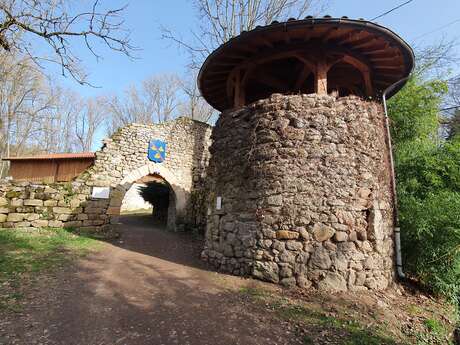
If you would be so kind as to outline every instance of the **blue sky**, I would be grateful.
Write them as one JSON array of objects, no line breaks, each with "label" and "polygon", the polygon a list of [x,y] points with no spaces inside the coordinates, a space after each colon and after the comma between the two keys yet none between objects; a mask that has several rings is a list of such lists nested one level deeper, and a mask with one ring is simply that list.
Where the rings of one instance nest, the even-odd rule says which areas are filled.
[{"label": "blue sky", "polygon": [[[88,80],[101,88],[94,88],[79,85],[71,79],[62,78],[56,73],[56,80],[60,83],[77,91],[84,96],[91,96],[103,94],[122,93],[127,86],[138,83],[148,76],[155,74],[173,72],[184,75],[187,56],[174,45],[161,40],[160,24],[167,25],[186,36],[190,29],[196,24],[194,11],[190,0],[131,0],[125,13],[126,27],[131,30],[133,44],[142,49],[136,53],[139,59],[131,60],[124,56],[102,48],[98,49],[105,57],[98,62],[88,51],[82,48],[79,54],[87,71],[90,75]],[[460,4],[460,0],[414,0],[410,4],[378,20],[378,22],[392,29],[411,44],[423,45],[432,43],[443,38],[460,38]],[[403,0],[331,0],[327,14],[334,16],[341,16],[345,15],[351,18],[360,18],[371,19],[405,1]],[[112,7],[125,5],[127,1],[113,0],[106,0],[106,4]],[[416,40],[416,38],[439,28],[456,20],[459,21],[447,27]]]}]

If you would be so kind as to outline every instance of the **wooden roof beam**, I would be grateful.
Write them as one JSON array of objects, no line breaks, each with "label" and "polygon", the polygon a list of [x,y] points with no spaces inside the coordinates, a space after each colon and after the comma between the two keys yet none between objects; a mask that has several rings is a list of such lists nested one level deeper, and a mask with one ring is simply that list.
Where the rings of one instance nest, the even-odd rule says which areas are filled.
[{"label": "wooden roof beam", "polygon": [[322,37],[321,40],[321,42],[326,43],[331,37],[332,36],[337,32],[339,28],[337,27],[331,27],[333,28],[329,28]]}]

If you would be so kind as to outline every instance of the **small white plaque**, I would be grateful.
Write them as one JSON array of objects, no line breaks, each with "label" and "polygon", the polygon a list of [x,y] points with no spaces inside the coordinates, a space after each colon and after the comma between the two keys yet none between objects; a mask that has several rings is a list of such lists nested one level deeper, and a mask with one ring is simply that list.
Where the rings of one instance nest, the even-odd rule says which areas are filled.
[{"label": "small white plaque", "polygon": [[222,197],[220,196],[218,196],[216,202],[216,210],[221,210],[222,208]]},{"label": "small white plaque", "polygon": [[99,199],[109,199],[110,191],[110,187],[93,187],[92,192],[92,198]]}]

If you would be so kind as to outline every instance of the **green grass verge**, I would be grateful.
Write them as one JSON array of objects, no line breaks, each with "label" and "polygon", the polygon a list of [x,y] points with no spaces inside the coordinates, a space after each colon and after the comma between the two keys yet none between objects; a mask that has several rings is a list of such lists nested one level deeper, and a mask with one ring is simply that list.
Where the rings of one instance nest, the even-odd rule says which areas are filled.
[{"label": "green grass verge", "polygon": [[[261,288],[245,287],[240,289],[240,293],[274,313],[278,318],[298,325],[304,332],[299,334],[305,344],[315,344],[319,343],[318,334],[325,334],[334,335],[331,344],[358,345],[380,345],[413,344],[422,345],[453,344],[449,337],[449,330],[445,322],[440,321],[442,315],[447,316],[448,309],[442,310],[432,310],[422,305],[411,304],[406,307],[408,314],[420,320],[417,325],[413,324],[409,330],[404,327],[400,329],[404,339],[394,339],[388,328],[388,322],[383,319],[376,319],[377,325],[370,327],[365,325],[359,319],[359,314],[355,318],[338,313],[332,317],[330,313],[326,313],[320,308],[316,309],[312,306],[284,297]],[[451,315],[448,319],[456,319]],[[370,315],[363,315],[363,319]]]},{"label": "green grass verge", "polygon": [[306,329],[313,336],[307,335],[302,335],[304,344],[314,344],[319,340],[314,338],[313,334],[323,332],[340,335],[340,343],[346,345],[395,345],[398,343],[390,337],[386,335],[383,329],[377,328],[371,329],[361,325],[359,321],[351,319],[331,316],[325,313],[294,302],[280,296],[273,295],[261,289],[253,288],[243,288],[240,292],[257,301],[261,302],[276,314],[279,318],[297,323],[302,328]]},{"label": "green grass verge", "polygon": [[0,309],[5,309],[16,310],[20,307],[18,303],[23,296],[20,290],[23,279],[32,278],[39,272],[61,266],[69,261],[86,254],[92,249],[96,249],[100,242],[89,237],[81,236],[74,234],[71,230],[63,229],[0,229]]}]

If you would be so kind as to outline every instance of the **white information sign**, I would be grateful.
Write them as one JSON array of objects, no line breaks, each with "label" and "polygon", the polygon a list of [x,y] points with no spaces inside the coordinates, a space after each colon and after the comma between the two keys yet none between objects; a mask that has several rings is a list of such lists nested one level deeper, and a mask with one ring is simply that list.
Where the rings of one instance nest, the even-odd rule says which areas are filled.
[{"label": "white information sign", "polygon": [[220,196],[218,196],[216,202],[216,210],[221,210],[222,208],[222,197]]},{"label": "white information sign", "polygon": [[92,192],[92,198],[99,199],[109,199],[110,191],[110,187],[93,187]]}]

